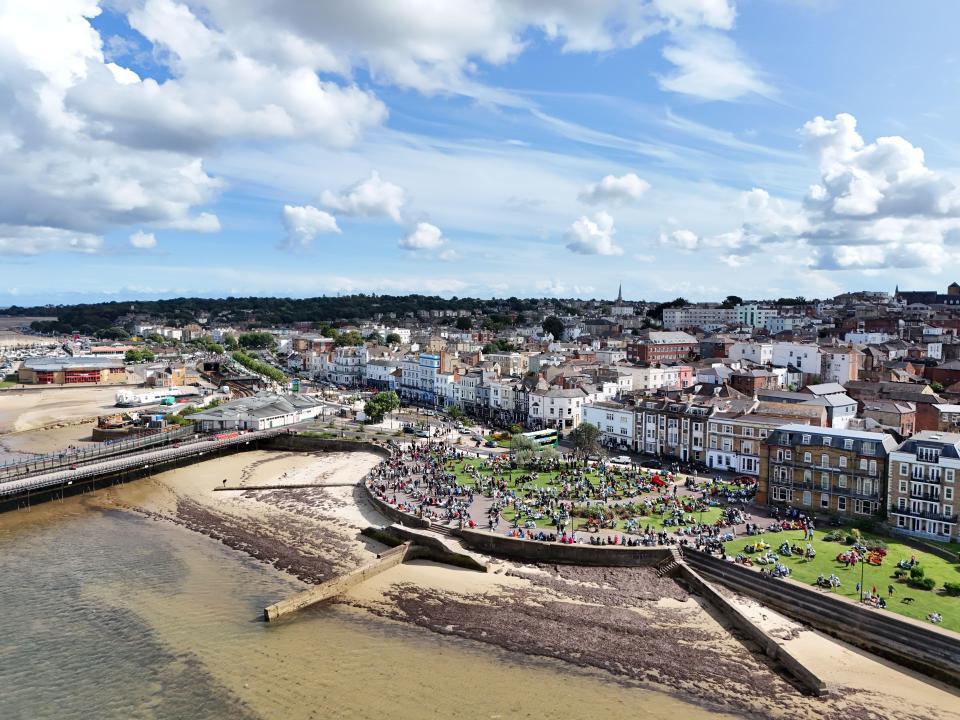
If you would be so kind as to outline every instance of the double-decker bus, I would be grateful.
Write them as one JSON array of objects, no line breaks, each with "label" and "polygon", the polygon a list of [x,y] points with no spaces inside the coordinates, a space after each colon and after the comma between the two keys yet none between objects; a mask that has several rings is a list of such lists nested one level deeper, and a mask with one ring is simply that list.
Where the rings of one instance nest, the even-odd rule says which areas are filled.
[{"label": "double-decker bus", "polygon": [[545,429],[542,430],[523,433],[523,436],[529,438],[536,444],[540,446],[550,446],[557,447],[558,443],[558,434],[556,429]]}]

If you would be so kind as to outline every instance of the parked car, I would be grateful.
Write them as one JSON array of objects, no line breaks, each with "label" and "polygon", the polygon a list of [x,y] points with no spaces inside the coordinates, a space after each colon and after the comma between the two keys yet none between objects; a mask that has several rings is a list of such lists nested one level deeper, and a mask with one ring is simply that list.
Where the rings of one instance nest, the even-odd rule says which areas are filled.
[{"label": "parked car", "polygon": [[645,460],[640,463],[640,467],[655,469],[661,469],[663,466],[662,462],[658,460]]},{"label": "parked car", "polygon": [[632,461],[630,457],[623,455],[610,458],[609,462],[612,464],[621,465],[630,465]]},{"label": "parked car", "polygon": [[497,447],[497,443],[492,440],[488,440],[484,443],[485,447],[492,448]]}]

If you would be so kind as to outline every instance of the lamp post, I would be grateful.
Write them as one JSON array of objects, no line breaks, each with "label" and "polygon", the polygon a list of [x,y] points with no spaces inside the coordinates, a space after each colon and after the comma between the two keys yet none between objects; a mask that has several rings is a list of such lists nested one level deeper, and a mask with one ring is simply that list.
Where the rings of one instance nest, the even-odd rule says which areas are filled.
[{"label": "lamp post", "polygon": [[862,602],[864,593],[864,578],[866,559],[865,554],[860,556],[861,572],[861,576],[859,597],[858,602]]}]

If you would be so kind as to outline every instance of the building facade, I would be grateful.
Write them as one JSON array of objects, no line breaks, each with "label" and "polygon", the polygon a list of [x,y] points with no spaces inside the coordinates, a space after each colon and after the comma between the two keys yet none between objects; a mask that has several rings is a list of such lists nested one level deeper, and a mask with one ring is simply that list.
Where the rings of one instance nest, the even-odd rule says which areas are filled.
[{"label": "building facade", "polygon": [[959,541],[956,487],[960,471],[960,434],[924,431],[909,439],[890,454],[888,491],[889,499],[889,524],[899,532],[914,536],[945,541]]},{"label": "building facade", "polygon": [[793,506],[809,513],[827,513],[844,516],[852,519],[865,516],[882,517],[886,504],[888,456],[898,443],[888,434],[790,424],[780,427],[769,434],[761,450],[758,502],[781,507]]}]

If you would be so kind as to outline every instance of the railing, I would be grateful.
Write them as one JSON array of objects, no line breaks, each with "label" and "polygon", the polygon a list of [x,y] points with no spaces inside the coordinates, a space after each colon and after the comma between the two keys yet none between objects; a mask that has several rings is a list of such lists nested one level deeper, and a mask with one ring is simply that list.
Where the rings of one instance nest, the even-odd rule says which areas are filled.
[{"label": "railing", "polygon": [[928,519],[952,524],[956,524],[960,518],[957,514],[949,515],[939,512],[920,510],[914,510],[910,508],[894,508],[890,510],[891,514]]},{"label": "railing", "polygon": [[924,492],[915,490],[911,490],[909,493],[910,498],[939,503],[941,498],[939,493]]},{"label": "railing", "polygon": [[196,431],[191,427],[184,427],[168,431],[149,434],[129,439],[92,444],[38,456],[34,455],[24,459],[0,464],[0,481],[18,478],[62,468],[84,464],[108,457],[127,453],[142,448],[169,443],[193,436]]},{"label": "railing", "polygon": [[145,469],[152,465],[165,463],[188,457],[199,456],[221,448],[275,436],[289,432],[286,427],[267,430],[241,433],[233,437],[218,440],[209,438],[177,447],[155,450],[151,452],[128,455],[98,463],[90,463],[79,467],[0,483],[0,497],[19,494],[72,483],[101,475],[111,474],[128,470]]}]

